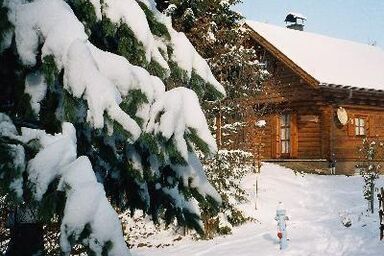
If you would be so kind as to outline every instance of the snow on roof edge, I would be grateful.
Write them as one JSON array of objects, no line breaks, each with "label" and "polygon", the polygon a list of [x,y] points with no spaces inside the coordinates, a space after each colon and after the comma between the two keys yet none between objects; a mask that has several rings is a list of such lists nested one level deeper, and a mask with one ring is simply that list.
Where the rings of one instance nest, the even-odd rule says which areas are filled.
[{"label": "snow on roof edge", "polygon": [[384,90],[384,71],[381,67],[384,62],[384,51],[379,47],[351,41],[343,39],[339,39],[327,36],[309,32],[298,31],[260,22],[249,20],[244,22],[255,32],[262,37],[302,70],[311,76],[321,84],[339,84],[345,86],[364,88],[378,90]]}]

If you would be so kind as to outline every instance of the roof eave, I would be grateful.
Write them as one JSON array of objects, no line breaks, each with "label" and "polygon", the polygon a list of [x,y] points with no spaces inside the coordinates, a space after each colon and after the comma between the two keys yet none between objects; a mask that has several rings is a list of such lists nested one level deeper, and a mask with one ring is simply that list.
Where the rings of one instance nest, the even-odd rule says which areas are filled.
[{"label": "roof eave", "polygon": [[[343,89],[356,91],[370,93],[376,94],[374,93],[380,93],[380,94],[384,93],[384,90],[378,89],[369,88],[359,87],[354,86],[337,84],[329,83],[323,83],[323,82],[318,85],[320,86],[330,88],[339,89]],[[384,89],[384,86],[383,87]]]}]

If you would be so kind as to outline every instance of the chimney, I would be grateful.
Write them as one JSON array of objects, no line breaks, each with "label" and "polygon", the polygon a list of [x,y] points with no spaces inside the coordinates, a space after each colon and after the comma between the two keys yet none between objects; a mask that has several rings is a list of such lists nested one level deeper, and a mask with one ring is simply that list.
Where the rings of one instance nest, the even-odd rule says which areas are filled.
[{"label": "chimney", "polygon": [[285,19],[286,25],[287,28],[296,30],[301,31],[305,30],[304,29],[304,21],[308,20],[302,14],[290,12],[286,17]]}]

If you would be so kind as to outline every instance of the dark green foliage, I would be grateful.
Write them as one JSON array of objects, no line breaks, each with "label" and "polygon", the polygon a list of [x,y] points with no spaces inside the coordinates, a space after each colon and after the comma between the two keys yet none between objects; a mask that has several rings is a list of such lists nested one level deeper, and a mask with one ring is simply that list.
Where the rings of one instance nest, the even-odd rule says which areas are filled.
[{"label": "dark green foliage", "polygon": [[93,5],[87,0],[71,0],[70,3],[72,8],[79,19],[85,24],[86,30],[89,35],[89,39],[94,45],[103,50],[118,54],[125,57],[132,64],[144,67],[148,66],[148,61],[146,60],[144,47],[142,43],[138,41],[131,29],[122,21],[118,24],[113,22],[107,17],[103,15],[102,20],[97,20]]},{"label": "dark green foliage", "polygon": [[[77,240],[78,241],[82,241],[85,239],[89,238],[89,237],[92,233],[92,229],[90,223],[87,223],[84,227],[84,228],[80,234],[78,239]],[[96,243],[103,243],[103,246],[101,254],[103,256],[107,256],[109,252],[113,246],[113,243],[110,241],[105,241],[107,242],[101,241],[96,241]],[[98,255],[97,252],[93,251],[91,248],[87,247],[85,249],[87,255],[90,256],[94,256]],[[71,235],[72,239],[70,239],[70,242],[73,247],[76,243],[76,239],[75,239],[73,235]]]},{"label": "dark green foliage", "polygon": [[118,27],[116,35],[118,43],[117,51],[116,52],[120,55],[125,57],[131,64],[145,67],[148,63],[145,56],[145,50],[143,44],[137,40],[132,31],[126,24],[123,23]]},{"label": "dark green foliage", "polygon": [[221,235],[228,235],[232,233],[232,231],[230,227],[226,226],[222,227],[218,227],[218,233]]},{"label": "dark green foliage", "polygon": [[156,155],[157,155],[157,157],[162,163],[164,160],[164,156],[162,156],[162,153],[158,144],[158,140],[156,137],[149,133],[142,133],[141,136],[138,141],[138,145],[144,146],[145,144],[145,147],[149,154]]},{"label": "dark green foliage", "polygon": [[[187,72],[181,69],[175,62],[171,61],[169,64],[171,72],[170,76],[167,80],[166,78],[166,89],[169,90],[176,87],[181,85],[185,86],[188,84],[188,80],[189,80]],[[169,46],[168,51],[174,51]]]},{"label": "dark green foliage", "polygon": [[[19,195],[10,187],[11,183],[20,178],[25,185],[27,179],[25,170],[26,168],[26,163],[36,155],[39,150],[41,146],[36,140],[32,140],[26,143],[20,141],[16,138],[10,137],[7,135],[0,134],[0,197],[6,197],[7,204],[15,206],[23,202],[28,201],[28,196],[30,192],[29,188],[24,185],[23,188],[23,195]],[[17,134],[13,134],[14,136],[19,135]]]},{"label": "dark green foliage", "polygon": [[213,86],[209,84],[209,86],[207,86],[205,91],[204,100],[209,101],[217,101],[217,99],[223,99],[223,94],[217,90]]},{"label": "dark green foliage", "polygon": [[187,33],[196,28],[197,24],[195,23],[200,21],[201,18],[211,21],[224,27],[231,27],[235,23],[239,21],[242,17],[239,13],[232,11],[230,7],[235,5],[241,2],[240,0],[231,0],[224,3],[219,0],[210,0],[212,1],[204,0],[193,1],[189,0],[173,0],[169,1],[177,7],[172,13],[172,17],[176,23],[176,27],[180,28],[181,31],[185,31]]},{"label": "dark green foliage", "polygon": [[50,223],[51,220],[56,217],[62,218],[63,216],[65,204],[65,192],[56,190],[59,182],[59,180],[57,177],[53,182],[49,184],[48,188],[42,199],[38,204],[39,217],[42,222],[46,223]]},{"label": "dark green foliage", "polygon": [[[61,131],[61,120],[58,120],[58,118],[56,114],[58,109],[61,107],[62,101],[62,90],[61,92],[54,89],[52,90],[47,90],[47,92],[46,96],[40,103],[41,107],[40,114],[40,125],[49,133],[53,134],[57,133]],[[56,83],[55,87],[58,86]]]},{"label": "dark green foliage", "polygon": [[171,163],[175,165],[187,165],[186,161],[184,159],[178,150],[173,140],[173,135],[170,139],[166,140],[166,139],[162,137],[160,141],[162,141],[161,143],[164,151],[167,156],[168,156]]},{"label": "dark green foliage", "polygon": [[26,161],[28,161],[30,160],[38,153],[42,146],[41,146],[40,142],[36,139],[31,139],[33,140],[28,141],[24,146]]},{"label": "dark green foliage", "polygon": [[98,172],[100,176],[103,175],[104,183],[107,188],[108,185],[107,194],[111,199],[111,202],[115,205],[121,209],[127,209],[132,211],[133,213],[135,209],[141,209],[146,210],[148,207],[148,195],[144,189],[145,183],[142,179],[141,175],[138,170],[134,169],[128,158],[125,154],[119,155],[126,161],[120,162],[110,163],[110,168],[107,173],[103,172],[100,168],[102,166],[96,166]]},{"label": "dark green foliage", "polygon": [[68,2],[77,17],[81,17],[82,22],[85,26],[87,28],[93,27],[96,23],[97,21],[97,17],[94,8],[92,4],[89,0],[69,0]]},{"label": "dark green foliage", "polygon": [[[95,25],[100,27],[101,29],[99,33],[101,33],[102,34],[98,36],[104,36],[106,40],[110,40],[112,41],[110,37],[114,37],[118,27],[118,25],[112,22],[109,18],[105,17],[102,17],[104,18]],[[96,34],[98,31],[95,31]],[[97,28],[99,27],[95,27]]]},{"label": "dark green foliage", "polygon": [[141,126],[143,125],[143,120],[137,117],[135,117],[135,115],[140,106],[144,103],[148,103],[148,100],[145,94],[140,90],[130,90],[128,94],[123,100],[121,104],[119,105],[123,111],[127,113],[129,116],[134,117],[135,121]]},{"label": "dark green foliage", "polygon": [[[214,86],[204,80],[192,69],[191,77],[188,77],[188,73],[184,70],[179,67],[175,62],[171,61],[169,64],[171,72],[170,76],[166,80],[165,78],[167,88],[168,90],[177,87],[181,85],[188,88],[193,90],[201,100],[215,100],[223,98],[223,96],[220,92],[216,90]],[[171,47],[169,47],[169,52],[173,51]]]},{"label": "dark green foliage", "polygon": [[249,218],[246,218],[244,215],[244,213],[237,209],[232,205],[228,205],[227,207],[229,208],[230,212],[230,214],[228,214],[228,220],[230,224],[234,226],[238,226],[245,223],[245,222],[249,221]]},{"label": "dark green foliage", "polygon": [[[167,45],[167,52],[168,56],[172,56],[174,52],[174,49],[169,45]],[[175,63],[174,64],[175,66]]]},{"label": "dark green foliage", "polygon": [[197,148],[199,150],[205,154],[209,154],[210,150],[207,143],[200,138],[196,132],[196,130],[192,128],[189,128],[189,132],[187,132],[185,136],[187,141],[189,141],[193,143]]},{"label": "dark green foliage", "polygon": [[126,58],[131,64],[140,66],[145,68],[148,64],[148,61],[146,59],[145,51],[144,47],[142,43],[138,41],[131,29],[124,23],[120,21],[120,24],[113,23],[109,18],[103,16],[102,20],[98,21],[93,25],[89,27],[90,35],[89,39],[94,45],[103,50],[118,54]]},{"label": "dark green foliage", "polygon": [[[43,58],[42,62],[38,61],[38,63],[33,69],[39,70],[43,73],[48,86],[45,98],[40,102],[40,111],[39,115],[35,117],[38,121],[37,122],[40,126],[43,129],[49,133],[53,134],[61,131],[61,124],[62,120],[59,120],[58,116],[58,112],[63,102],[63,88],[60,81],[62,81],[63,73],[59,71],[52,55],[48,55]],[[18,109],[22,109],[27,108],[27,112],[21,114],[25,117],[28,117],[28,113],[32,111],[29,102],[29,95],[22,94],[22,99],[28,99],[28,102],[25,100],[21,102],[27,106],[27,107],[20,106]]]},{"label": "dark green foliage", "polygon": [[3,7],[3,0],[0,0],[0,42],[4,40],[4,37],[7,31],[8,31],[12,28],[12,24],[8,21],[7,16],[8,11],[7,8]]},{"label": "dark green foliage", "polygon": [[[76,234],[73,232],[68,235],[68,240],[72,248],[75,246],[78,240],[81,241],[89,237],[92,232],[92,229],[90,223],[87,223],[84,227],[78,238],[76,238]],[[89,248],[85,248],[86,250],[87,255],[95,256],[96,255],[94,251],[93,251]],[[69,228],[65,225],[64,228],[65,231]]]},{"label": "dark green foliage", "polygon": [[18,113],[22,115],[23,117],[27,119],[32,120],[36,119],[36,116],[30,104],[31,96],[27,94],[22,94],[18,106]]},{"label": "dark green foliage", "polygon": [[52,55],[48,55],[43,58],[42,67],[42,71],[45,77],[46,81],[49,86],[52,86],[54,83],[59,72],[57,68],[55,63],[54,58]]},{"label": "dark green foliage", "polygon": [[[25,81],[24,81],[27,70],[21,63],[18,59],[15,48],[15,43],[13,42],[10,48],[4,50],[0,55],[0,76],[1,80],[0,85],[0,111],[5,112],[12,117],[17,117],[18,121],[24,116],[25,113],[31,114],[31,111],[27,110],[25,105],[29,105],[29,103],[26,104],[26,100],[24,93]],[[24,118],[23,122],[30,123],[34,122],[34,118],[29,115],[28,114],[28,118]]]},{"label": "dark green foliage", "polygon": [[[128,139],[132,138],[132,134],[128,131],[126,131],[122,125],[111,118],[105,112],[105,120],[111,124],[113,128],[113,134],[119,138],[123,138]],[[104,131],[100,131],[97,133],[101,134],[108,131],[104,130]]]},{"label": "dark green foliage", "polygon": [[[167,51],[164,51],[163,49],[159,48],[158,49],[160,53],[164,59],[168,59],[168,53],[166,52],[168,52],[168,48],[167,46]],[[169,56],[171,56],[170,54]]]},{"label": "dark green foliage", "polygon": [[138,2],[140,6],[144,12],[147,18],[147,19],[151,32],[155,35],[159,37],[163,37],[169,40],[171,39],[170,35],[166,26],[156,20],[154,15],[143,2]]},{"label": "dark green foliage", "polygon": [[163,80],[165,80],[166,79],[168,74],[167,75],[167,70],[164,68],[157,62],[153,60],[151,60],[151,61],[148,65],[147,70],[151,75],[156,76]]},{"label": "dark green foliage", "polygon": [[0,180],[0,197],[7,195],[10,201],[15,204],[22,202],[22,198],[19,198],[17,194],[12,190],[10,189],[9,184],[15,179],[20,178],[26,167],[22,165],[15,165],[14,162],[18,157],[19,152],[17,146],[20,146],[20,144],[5,137],[0,137],[0,177],[2,177]]},{"label": "dark green foliage", "polygon": [[171,1],[172,0],[155,0],[156,6],[157,9],[161,12],[162,12],[167,9]]},{"label": "dark green foliage", "polygon": [[[151,198],[149,211],[156,223],[160,217],[164,220],[166,225],[171,224],[175,217],[179,225],[189,227],[194,229],[202,235],[203,231],[200,226],[199,223],[200,218],[195,214],[190,212],[186,209],[175,205],[174,200],[171,196],[166,193],[161,189],[156,189],[155,183],[150,182],[152,183],[148,183],[148,187]],[[157,181],[165,188],[172,189],[180,183],[172,177],[175,175],[169,166],[165,166],[161,171],[161,174]]]},{"label": "dark green foliage", "polygon": [[105,243],[102,250],[102,256],[107,256],[109,252],[112,248],[113,247],[113,243],[110,241],[109,241],[105,242]]},{"label": "dark green foliage", "polygon": [[90,224],[88,222],[84,227],[84,228],[80,234],[79,236],[79,240],[82,240],[88,238],[91,233],[92,233],[92,229]]},{"label": "dark green foliage", "polygon": [[204,233],[204,231],[200,224],[199,225],[200,217],[195,214],[185,210],[183,210],[182,213],[182,219],[178,218],[178,222],[183,226],[192,228],[197,231],[198,234],[203,235]]},{"label": "dark green foliage", "polygon": [[192,72],[190,81],[189,82],[190,90],[191,88],[194,92],[195,91],[199,98],[202,98],[203,94],[204,96],[205,89],[204,87],[206,83],[205,82],[199,75],[194,72]]},{"label": "dark green foliage", "polygon": [[86,120],[87,103],[84,99],[71,96],[67,91],[63,91],[63,119],[66,121],[73,123],[84,123]]}]

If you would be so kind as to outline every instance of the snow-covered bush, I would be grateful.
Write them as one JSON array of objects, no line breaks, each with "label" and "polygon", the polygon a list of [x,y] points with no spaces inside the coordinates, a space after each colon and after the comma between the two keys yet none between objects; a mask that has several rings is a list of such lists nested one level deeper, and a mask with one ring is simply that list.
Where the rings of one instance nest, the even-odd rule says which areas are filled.
[{"label": "snow-covered bush", "polygon": [[[239,203],[242,203],[247,200],[246,192],[240,187],[240,183],[245,175],[254,172],[253,159],[252,154],[241,150],[219,150],[215,157],[204,162],[204,166],[207,174],[208,179],[220,194],[223,201],[220,209],[213,209],[209,206],[203,207],[204,209],[203,215],[206,225],[210,226],[212,235],[214,233],[225,234],[230,233],[232,226],[236,226],[244,223],[247,219],[241,210],[236,207]],[[212,221],[212,218],[217,221]]]},{"label": "snow-covered bush", "polygon": [[362,146],[359,148],[359,152],[363,161],[359,164],[357,166],[364,181],[363,192],[364,199],[366,199],[368,203],[368,209],[372,214],[374,211],[375,189],[375,180],[379,178],[379,174],[381,167],[380,163],[377,161],[378,155],[382,146],[377,141],[366,138],[364,138],[362,142]]},{"label": "snow-covered bush", "polygon": [[[60,229],[60,249],[65,256],[72,253],[74,246],[81,244],[89,255],[129,255],[115,210],[120,211],[141,209],[155,220],[162,218],[169,224],[176,219],[180,225],[192,227],[202,232],[199,203],[219,204],[221,197],[207,180],[201,164],[196,155],[197,150],[207,155],[215,154],[216,147],[199,104],[199,97],[215,99],[225,95],[224,89],[212,74],[207,64],[184,35],[174,30],[169,19],[155,10],[153,1],[117,0],[0,0],[0,75],[1,79],[0,126],[0,197],[5,197],[13,222],[11,228],[22,234],[9,242],[10,253],[44,254],[41,243],[45,226],[57,221]],[[30,226],[31,233],[23,232],[26,223]]]}]

